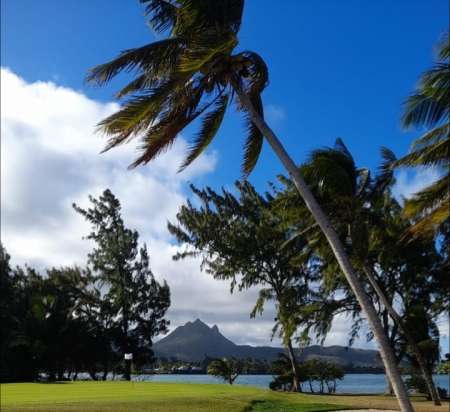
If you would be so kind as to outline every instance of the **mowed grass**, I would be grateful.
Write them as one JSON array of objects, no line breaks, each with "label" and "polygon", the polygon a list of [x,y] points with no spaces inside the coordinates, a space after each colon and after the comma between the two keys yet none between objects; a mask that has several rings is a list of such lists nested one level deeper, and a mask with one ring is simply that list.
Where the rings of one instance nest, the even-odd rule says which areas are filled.
[{"label": "mowed grass", "polygon": [[[335,410],[346,408],[361,408],[398,409],[395,398],[380,396],[350,396],[338,395],[328,396],[278,393],[258,388],[234,385],[195,384],[144,382],[72,382],[66,383],[44,384],[30,383],[1,385],[1,412],[124,412],[186,412],[190,411],[207,412],[315,412]],[[418,412],[442,412],[450,410],[448,403],[439,408],[416,397],[415,407]]]},{"label": "mowed grass", "polygon": [[[204,384],[159,383],[137,382],[77,382],[75,383],[40,384],[29,383],[21,384],[4,384],[1,389],[2,407],[1,412],[37,411],[66,412],[79,412],[83,411],[92,412],[186,412],[190,411],[209,412],[237,412],[279,410],[284,409],[266,409],[266,402],[279,403],[275,395],[266,390],[251,387],[239,386]],[[333,409],[334,405],[314,400],[300,405],[295,405],[295,411],[308,412],[328,410]]]}]

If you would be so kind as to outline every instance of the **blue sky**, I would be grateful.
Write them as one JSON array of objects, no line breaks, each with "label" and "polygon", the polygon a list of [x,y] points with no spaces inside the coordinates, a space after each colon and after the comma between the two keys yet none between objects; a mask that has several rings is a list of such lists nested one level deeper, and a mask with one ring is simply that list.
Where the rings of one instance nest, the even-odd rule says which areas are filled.
[{"label": "blue sky", "polygon": [[[268,344],[274,313],[270,307],[261,319],[251,320],[247,317],[257,296],[255,291],[229,297],[228,286],[200,274],[198,261],[174,263],[171,259],[175,246],[166,229],[166,220],[173,220],[179,207],[189,195],[187,185],[191,180],[198,185],[229,186],[240,176],[243,136],[242,119],[230,110],[224,125],[208,153],[183,174],[175,174],[190,134],[183,133],[184,140],[167,156],[146,168],[127,172],[126,167],[134,158],[133,146],[100,156],[101,138],[93,133],[95,123],[118,107],[111,104],[113,94],[124,80],[123,76],[103,89],[86,86],[83,78],[89,68],[113,58],[122,50],[143,45],[156,39],[145,23],[142,9],[137,0],[56,1],[2,0],[1,5],[2,128],[2,239],[16,264],[29,263],[41,268],[61,264],[84,263],[89,246],[80,239],[88,230],[70,208],[72,201],[83,204],[89,194],[97,194],[107,186],[122,200],[126,221],[140,232],[149,245],[152,265],[157,275],[167,279],[173,291],[173,305],[169,312],[173,327],[198,317],[210,324],[217,323],[225,334],[238,343]],[[270,71],[270,83],[263,96],[268,121],[278,134],[295,160],[300,163],[312,149],[332,144],[337,137],[342,137],[360,166],[375,169],[380,159],[379,146],[387,146],[401,156],[417,133],[406,133],[400,129],[401,104],[414,87],[419,75],[433,63],[433,46],[448,28],[448,5],[446,0],[385,0],[373,1],[351,0],[285,0],[277,2],[266,0],[246,0],[240,48],[257,51],[266,60]],[[259,163],[250,179],[261,190],[283,170],[266,145]],[[425,175],[404,174],[399,177],[398,194],[409,194],[437,176],[428,171]],[[338,319],[327,344],[345,344],[348,337],[348,320]],[[448,338],[448,323],[443,323],[442,329]],[[356,346],[368,346],[362,338]]]},{"label": "blue sky", "polygon": [[[446,0],[384,0],[373,2],[354,0],[340,1],[284,0],[278,3],[266,0],[249,0],[246,4],[240,47],[257,51],[268,62],[271,82],[264,95],[264,101],[270,112],[269,119],[295,159],[300,162],[311,149],[324,145],[331,145],[338,136],[343,138],[361,166],[375,168],[379,159],[379,146],[386,145],[400,155],[407,150],[412,135],[402,131],[399,122],[402,101],[412,90],[420,73],[432,63],[433,47],[448,25],[448,4]],[[137,1],[101,0],[76,2],[5,0],[2,4],[2,64],[28,81],[47,80],[82,91],[90,97],[99,100],[110,100],[118,82],[104,89],[91,88],[82,82],[88,68],[114,57],[120,50],[141,45],[155,38],[144,22],[143,11]],[[241,122],[237,114],[230,114],[225,125],[213,146],[219,152],[222,163],[207,181],[214,186],[228,184],[239,177],[242,136]],[[260,163],[250,179],[260,187],[282,169],[266,146]]]}]

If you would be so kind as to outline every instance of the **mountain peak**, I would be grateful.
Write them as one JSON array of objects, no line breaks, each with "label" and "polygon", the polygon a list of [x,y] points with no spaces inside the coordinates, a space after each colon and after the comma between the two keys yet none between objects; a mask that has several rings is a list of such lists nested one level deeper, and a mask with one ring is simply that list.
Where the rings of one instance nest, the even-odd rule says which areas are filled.
[{"label": "mountain peak", "polygon": [[[202,325],[206,325],[205,323],[198,318],[193,322],[193,324],[197,324],[197,325],[201,324]],[[190,323],[189,321],[188,323]]]},{"label": "mountain peak", "polygon": [[[276,359],[280,353],[284,353],[284,348],[268,347],[254,347],[246,345],[237,345],[221,334],[217,325],[210,327],[199,319],[178,327],[152,346],[156,356],[169,358],[174,357],[180,360],[194,362],[200,362],[207,357],[214,358],[233,357],[242,359],[249,358],[271,360]],[[365,350],[336,346],[328,347],[312,346],[300,351],[296,348],[298,359],[303,360],[313,357],[319,357],[346,365],[352,364],[359,365],[379,366],[378,352],[374,350]]]},{"label": "mountain peak", "polygon": [[230,353],[234,354],[236,351],[236,345],[221,334],[217,325],[210,327],[198,318],[194,322],[189,322],[177,328],[168,335],[154,344],[154,350],[161,355],[167,354],[170,356],[175,357],[181,360],[192,359],[199,361],[203,360],[205,356],[214,357],[219,357],[224,353]]}]

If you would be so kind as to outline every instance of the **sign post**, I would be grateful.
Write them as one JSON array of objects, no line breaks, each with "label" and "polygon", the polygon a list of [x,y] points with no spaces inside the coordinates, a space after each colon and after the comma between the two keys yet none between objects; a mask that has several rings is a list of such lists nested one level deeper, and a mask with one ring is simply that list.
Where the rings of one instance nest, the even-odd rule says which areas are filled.
[{"label": "sign post", "polygon": [[125,379],[130,381],[131,379],[131,363],[133,359],[133,354],[131,353],[126,353],[124,354],[125,366]]}]

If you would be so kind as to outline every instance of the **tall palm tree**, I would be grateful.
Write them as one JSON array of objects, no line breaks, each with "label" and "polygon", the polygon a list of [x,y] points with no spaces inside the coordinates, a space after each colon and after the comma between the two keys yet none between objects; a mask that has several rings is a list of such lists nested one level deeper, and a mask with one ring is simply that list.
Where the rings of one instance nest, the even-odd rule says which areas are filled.
[{"label": "tall palm tree", "polygon": [[407,216],[415,219],[415,224],[408,233],[413,237],[420,234],[436,234],[448,230],[448,223],[450,216],[450,193],[448,184],[450,177],[450,169],[448,161],[450,154],[450,45],[448,32],[439,46],[438,60],[432,68],[422,74],[416,92],[406,99],[402,121],[405,128],[422,127],[429,129],[426,133],[414,141],[409,154],[393,162],[396,167],[436,167],[442,171],[441,177],[417,193],[405,202],[405,211]]},{"label": "tall palm tree", "polygon": [[100,123],[100,127],[110,138],[105,151],[142,134],[141,153],[132,166],[146,164],[172,145],[181,131],[197,119],[201,119],[201,126],[190,147],[181,169],[186,167],[201,154],[211,142],[219,129],[229,103],[234,101],[247,120],[248,132],[244,147],[243,173],[247,176],[255,166],[265,138],[289,173],[302,198],[326,237],[340,266],[366,315],[379,344],[381,356],[402,410],[413,411],[408,395],[395,362],[395,358],[374,307],[352,267],[343,245],[329,221],[307,186],[298,168],[264,118],[261,94],[268,83],[268,69],[262,58],[254,52],[248,51],[233,53],[238,43],[238,34],[241,24],[244,0],[139,0],[145,5],[151,27],[166,38],[141,47],[127,50],[115,59],[92,69],[87,80],[101,85],[106,83],[122,71],[134,71],[137,76],[116,95],[120,99],[125,99],[121,109]]},{"label": "tall palm tree", "polygon": [[[337,139],[335,147],[319,149],[312,152],[302,169],[320,204],[326,211],[338,233],[350,244],[352,263],[368,281],[391,318],[402,332],[416,360],[428,389],[430,396],[436,405],[440,405],[440,399],[429,369],[426,364],[425,358],[413,333],[397,311],[377,280],[376,266],[380,267],[380,257],[400,247],[400,254],[407,253],[407,248],[414,245],[403,244],[392,232],[401,233],[411,226],[409,220],[402,215],[400,206],[390,193],[395,181],[390,165],[394,155],[389,149],[383,148],[382,153],[384,161],[380,168],[380,174],[373,179],[368,169],[357,167],[353,157],[341,139]],[[320,236],[318,229],[312,222],[310,228],[306,231],[310,238]],[[299,208],[297,220],[302,222],[302,233],[307,219],[303,210]]]}]

